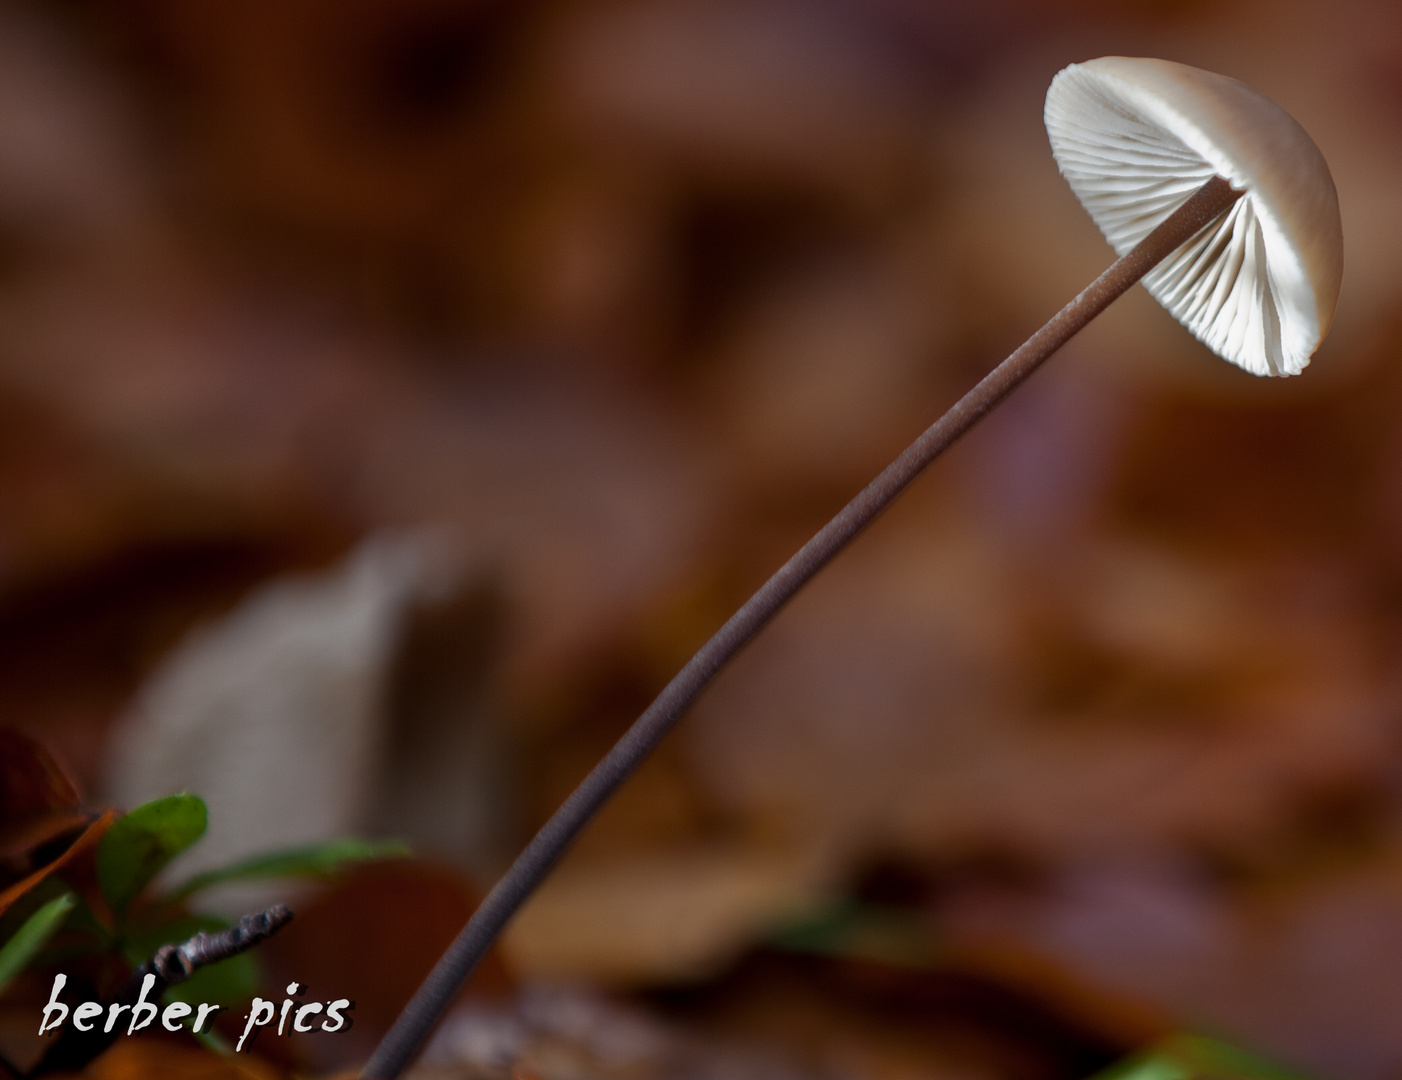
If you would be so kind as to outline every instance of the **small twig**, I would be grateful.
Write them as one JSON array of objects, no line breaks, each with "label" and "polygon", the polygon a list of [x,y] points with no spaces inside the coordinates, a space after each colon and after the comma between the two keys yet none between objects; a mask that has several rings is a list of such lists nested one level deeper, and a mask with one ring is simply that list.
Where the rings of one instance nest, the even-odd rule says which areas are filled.
[{"label": "small twig", "polygon": [[[293,918],[293,912],[284,905],[275,905],[262,912],[242,918],[233,928],[213,933],[199,932],[180,945],[164,945],[134,971],[115,999],[116,1004],[132,1005],[138,1001],[144,980],[149,975],[156,977],[147,997],[154,1003],[168,987],[186,981],[203,967],[242,953],[275,934]],[[25,1077],[29,1080],[54,1072],[80,1070],[110,1046],[120,1034],[120,1024],[109,1031],[80,1032],[70,1024],[64,1027],[53,1044]]]},{"label": "small twig", "polygon": [[134,972],[126,989],[137,994],[142,980],[148,972],[157,975],[157,992],[188,979],[201,967],[229,958],[243,952],[275,934],[293,918],[293,912],[284,905],[276,905],[259,913],[243,917],[234,927],[214,933],[199,932],[183,944],[164,946]]},{"label": "small twig", "polygon": [[395,1080],[409,1064],[462,985],[509,920],[551,870],[591,818],[667,734],[716,673],[758,633],[805,583],[851,542],[918,475],[1092,319],[1172,253],[1219,217],[1243,194],[1215,175],[1141,242],[1108,269],[932,425],[765,583],[686,665],[546,823],[482,903],[384,1037],[361,1074],[361,1080]]}]

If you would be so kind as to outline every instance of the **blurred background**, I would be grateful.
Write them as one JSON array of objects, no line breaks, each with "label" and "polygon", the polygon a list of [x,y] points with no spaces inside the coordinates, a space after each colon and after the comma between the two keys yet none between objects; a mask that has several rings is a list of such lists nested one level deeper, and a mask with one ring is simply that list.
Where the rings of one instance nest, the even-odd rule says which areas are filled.
[{"label": "blurred background", "polygon": [[1402,312],[1402,8],[1388,0],[261,0],[12,0],[0,8],[0,717],[50,746],[93,800],[124,806],[187,787],[211,803],[210,839],[179,873],[276,846],[353,833],[407,838],[424,858],[315,897],[280,963],[306,982],[364,979],[357,1030],[310,1064],[329,1069],[368,1049],[482,890],[652,696],[744,597],[909,440],[1109,262],[1111,253],[1056,171],[1041,124],[1043,94],[1057,69],[1101,54],[1158,55],[1245,79],[1301,120],[1334,170],[1346,233],[1345,285],[1334,332],[1301,378],[1258,380],[1214,358],[1138,289],[1102,317],[923,479],[748,649],[595,825],[508,934],[480,999],[447,1027],[433,1058],[448,1075],[661,1075],[1053,1078],[1083,1076],[1170,1031],[1205,1031],[1339,1080],[1402,1077]]}]

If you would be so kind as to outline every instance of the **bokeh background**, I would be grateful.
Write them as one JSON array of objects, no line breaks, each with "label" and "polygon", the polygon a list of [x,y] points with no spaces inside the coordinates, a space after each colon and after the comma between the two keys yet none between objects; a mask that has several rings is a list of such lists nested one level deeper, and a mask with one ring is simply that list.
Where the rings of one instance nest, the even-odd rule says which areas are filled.
[{"label": "bokeh background", "polygon": [[1040,122],[1045,87],[1064,64],[1105,54],[1162,56],[1243,78],[1297,116],[1331,163],[1343,211],[1347,271],[1335,330],[1301,378],[1256,380],[1210,355],[1139,291],[1120,302],[930,472],[743,655],[602,817],[510,933],[491,971],[491,994],[438,1051],[441,1069],[498,1068],[534,1047],[530,1076],[648,1073],[1036,1078],[1081,1076],[1168,1031],[1209,1031],[1328,1078],[1402,1077],[1402,321],[1402,8],[1390,0],[240,0],[70,0],[0,7],[0,717],[48,743],[94,799],[124,805],[188,786],[211,802],[211,838],[180,872],[270,847],[348,833],[408,837],[425,861],[358,884],[282,963],[362,951],[374,965],[359,999],[363,1053],[476,894],[726,614],[916,433],[1110,261],[1110,252],[1057,173]]}]

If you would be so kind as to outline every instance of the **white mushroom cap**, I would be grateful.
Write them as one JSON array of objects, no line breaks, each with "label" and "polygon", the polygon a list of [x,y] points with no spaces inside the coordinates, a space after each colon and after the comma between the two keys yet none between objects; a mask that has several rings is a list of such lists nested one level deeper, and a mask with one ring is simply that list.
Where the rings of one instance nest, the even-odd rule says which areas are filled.
[{"label": "white mushroom cap", "polygon": [[1235,79],[1164,60],[1106,57],[1067,67],[1054,78],[1046,98],[1045,121],[1057,166],[1118,255],[1125,254],[1215,173],[1246,192],[1216,224],[1206,229],[1145,276],[1144,285],[1169,312],[1218,355],[1257,375],[1289,375],[1301,372],[1332,324],[1342,273],[1342,233],[1335,187],[1321,153],[1298,123],[1268,98]]}]

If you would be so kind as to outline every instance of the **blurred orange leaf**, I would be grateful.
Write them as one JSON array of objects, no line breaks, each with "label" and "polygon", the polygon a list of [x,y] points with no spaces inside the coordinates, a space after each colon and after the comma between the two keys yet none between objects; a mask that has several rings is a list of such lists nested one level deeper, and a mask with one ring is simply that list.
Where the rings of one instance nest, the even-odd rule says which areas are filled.
[{"label": "blurred orange leaf", "polygon": [[96,912],[102,914],[105,910],[94,884],[87,879],[93,878],[90,869],[97,842],[118,817],[116,810],[109,810],[96,820],[58,857],[0,892],[0,914],[21,897],[59,869],[68,869],[74,872],[72,881]]},{"label": "blurred orange leaf", "polygon": [[283,1074],[259,1059],[234,1059],[219,1056],[207,1050],[183,1046],[169,1042],[137,1038],[120,1041],[90,1064],[81,1075],[92,1080],[281,1080]]},{"label": "blurred orange leaf", "polygon": [[[89,871],[96,843],[115,819],[114,811],[98,817],[81,806],[81,796],[74,782],[41,743],[19,732],[0,727],[0,888],[0,913],[59,869],[68,869],[75,885],[101,917],[106,912]],[[66,847],[60,845],[67,838],[72,840]]]},{"label": "blurred orange leaf", "polygon": [[[348,997],[355,1002],[355,1031],[339,1048],[347,1053],[367,1051],[388,1028],[474,910],[480,896],[468,882],[451,870],[414,859],[359,865],[298,909],[298,917],[288,928],[263,946],[263,956],[273,970],[305,985],[311,993]],[[469,982],[470,993],[503,993],[511,984],[495,949]]]}]

